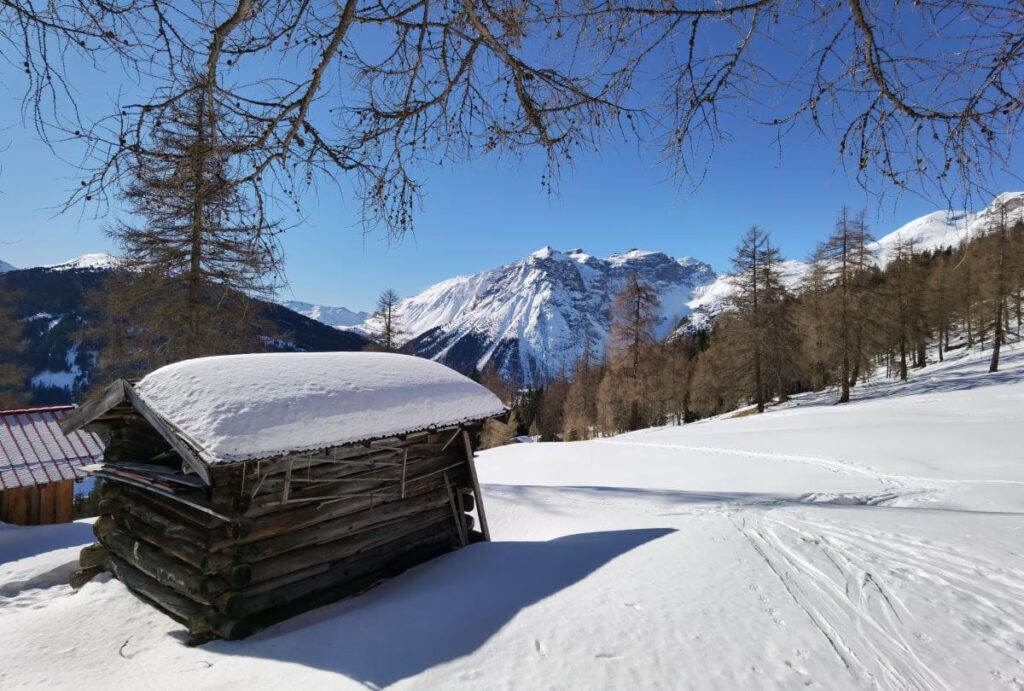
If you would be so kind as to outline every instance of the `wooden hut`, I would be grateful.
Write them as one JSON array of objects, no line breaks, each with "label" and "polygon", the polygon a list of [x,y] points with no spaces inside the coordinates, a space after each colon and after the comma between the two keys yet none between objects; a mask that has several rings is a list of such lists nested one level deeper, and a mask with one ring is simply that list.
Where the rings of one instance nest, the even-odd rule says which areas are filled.
[{"label": "wooden hut", "polygon": [[22,525],[35,525],[70,522],[73,517],[74,483],[86,477],[83,467],[93,464],[102,456],[102,445],[95,435],[80,430],[66,434],[60,428],[61,420],[74,409],[71,405],[0,410],[0,522]]},{"label": "wooden hut", "polygon": [[212,357],[180,362],[153,372],[136,385],[118,380],[64,422],[66,431],[82,427],[100,434],[106,443],[105,458],[90,471],[105,479],[96,532],[98,543],[83,550],[74,582],[80,583],[106,568],[135,593],[186,624],[195,638],[236,638],[321,603],[364,589],[377,581],[450,550],[490,538],[473,463],[473,445],[484,420],[506,412],[498,399],[483,387],[437,362],[390,353],[282,353]]}]

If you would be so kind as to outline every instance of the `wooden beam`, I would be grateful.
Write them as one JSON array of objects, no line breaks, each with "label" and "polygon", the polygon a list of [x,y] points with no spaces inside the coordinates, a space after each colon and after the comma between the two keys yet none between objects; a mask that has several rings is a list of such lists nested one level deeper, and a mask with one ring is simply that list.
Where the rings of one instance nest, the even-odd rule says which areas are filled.
[{"label": "wooden beam", "polygon": [[485,540],[489,542],[491,540],[484,505],[482,494],[476,471],[474,460],[474,455],[468,431],[463,430],[462,434],[466,455],[466,459],[470,472],[476,503],[477,512],[479,517],[481,530]]},{"label": "wooden beam", "polygon": [[465,528],[464,519],[464,515],[458,508],[456,501],[456,494],[453,490],[446,472],[443,476],[454,521],[460,544],[460,547],[466,547],[468,543]]},{"label": "wooden beam", "polygon": [[93,475],[102,477],[136,487],[166,498],[197,510],[227,523],[232,521],[231,517],[218,511],[197,497],[192,498],[182,493],[176,493],[153,484],[134,479],[120,475],[109,474],[103,469],[93,472]]},{"label": "wooden beam", "polygon": [[95,419],[126,400],[125,388],[129,386],[124,380],[118,379],[109,385],[96,396],[90,398],[62,419],[60,428],[66,435],[79,429]]}]

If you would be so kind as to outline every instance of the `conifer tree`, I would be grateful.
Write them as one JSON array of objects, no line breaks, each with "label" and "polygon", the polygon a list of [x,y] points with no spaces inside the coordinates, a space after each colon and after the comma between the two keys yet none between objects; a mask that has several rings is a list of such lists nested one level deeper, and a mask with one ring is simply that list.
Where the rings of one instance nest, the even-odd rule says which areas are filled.
[{"label": "conifer tree", "polygon": [[7,408],[24,403],[24,391],[26,376],[25,368],[17,364],[23,347],[21,340],[21,324],[17,319],[15,313],[15,302],[17,295],[3,287],[0,291],[0,407]]},{"label": "conifer tree", "polygon": [[628,430],[638,429],[641,425],[641,400],[643,396],[642,388],[641,365],[645,351],[655,343],[655,329],[660,320],[659,315],[661,304],[656,291],[632,273],[627,279],[622,289],[615,297],[611,308],[610,361],[610,375],[612,379],[607,386],[620,386],[613,396],[606,396],[606,403],[614,406],[613,400],[620,398],[625,401],[628,408],[624,428]]},{"label": "conifer tree", "polygon": [[263,208],[229,180],[236,177],[232,171],[234,153],[238,144],[219,132],[220,117],[199,89],[182,99],[161,124],[157,148],[134,158],[131,181],[122,195],[128,210],[140,223],[121,223],[108,230],[123,252],[125,262],[110,284],[100,307],[112,327],[105,336],[110,348],[104,355],[107,366],[144,370],[170,362],[206,355],[262,349],[253,337],[254,297],[269,297],[280,284],[282,258],[276,238],[279,228],[265,219]]},{"label": "conifer tree", "polygon": [[908,378],[908,359],[911,347],[915,349],[918,365],[924,367],[919,344],[923,344],[926,338],[924,323],[923,305],[921,299],[923,288],[912,243],[898,240],[887,268],[884,280],[886,309],[889,316],[887,323],[890,344],[897,353],[899,378],[904,381]]},{"label": "conifer tree", "polygon": [[377,307],[373,315],[378,325],[374,337],[375,344],[378,348],[387,352],[393,352],[397,350],[401,339],[404,333],[401,322],[401,315],[399,307],[401,298],[394,289],[387,288],[378,296]]},{"label": "conifer tree", "polygon": [[582,353],[573,371],[573,376],[566,393],[562,417],[562,426],[563,438],[567,440],[576,440],[589,439],[597,422],[597,395],[601,377],[599,365],[593,362],[592,349],[588,338]]},{"label": "conifer tree", "polygon": [[936,257],[926,280],[926,289],[928,296],[927,318],[934,328],[937,340],[936,346],[938,361],[943,362],[945,351],[949,348],[950,338],[950,325],[953,313],[952,304],[951,265],[951,252],[942,252]]},{"label": "conifer tree", "polygon": [[735,288],[730,300],[737,317],[735,328],[730,332],[738,338],[737,346],[742,362],[739,371],[750,378],[749,387],[758,412],[763,411],[773,389],[785,400],[789,381],[795,376],[797,353],[797,337],[792,319],[791,303],[780,272],[780,252],[771,243],[769,233],[754,225],[743,237],[733,260]]},{"label": "conifer tree", "polygon": [[1004,337],[1004,325],[1003,318],[1009,286],[1008,275],[1010,268],[1009,230],[1007,226],[1007,216],[1005,205],[999,208],[999,218],[989,242],[991,256],[990,261],[991,267],[988,293],[993,332],[992,349],[989,372],[998,372],[1001,348]]},{"label": "conifer tree", "polygon": [[732,261],[736,289],[730,301],[736,313],[743,363],[738,371],[751,377],[752,393],[758,412],[764,412],[766,396],[764,379],[765,375],[766,326],[767,299],[765,285],[766,274],[765,265],[773,260],[773,255],[778,253],[770,246],[769,237],[764,230],[755,225],[744,235]]},{"label": "conifer tree", "polygon": [[869,254],[867,248],[870,238],[866,228],[863,211],[853,216],[847,208],[842,207],[834,232],[820,247],[818,253],[819,259],[825,268],[832,291],[833,305],[827,316],[835,365],[841,389],[839,404],[850,401],[850,388],[855,382],[864,353],[863,322],[865,299],[862,278],[868,264]]},{"label": "conifer tree", "polygon": [[827,316],[827,311],[830,300],[828,272],[823,260],[819,256],[811,260],[809,268],[802,281],[794,317],[795,326],[801,334],[800,353],[803,371],[807,377],[813,390],[820,390],[831,383],[832,358]]}]

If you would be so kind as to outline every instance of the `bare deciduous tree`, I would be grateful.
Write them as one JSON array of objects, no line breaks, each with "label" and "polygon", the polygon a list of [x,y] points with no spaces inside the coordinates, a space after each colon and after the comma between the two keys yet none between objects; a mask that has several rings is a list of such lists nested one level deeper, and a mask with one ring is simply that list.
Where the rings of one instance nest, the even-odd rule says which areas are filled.
[{"label": "bare deciduous tree", "polygon": [[[154,96],[122,105],[83,135],[92,147],[96,167],[76,196],[101,199],[125,172],[125,160],[149,149],[167,111],[192,93],[204,93],[211,110],[224,109],[246,134],[245,165],[236,181],[274,190],[296,204],[305,186],[323,179],[352,180],[369,224],[383,223],[396,238],[410,229],[423,175],[432,166],[496,152],[517,156],[536,149],[546,153],[545,185],[576,157],[610,136],[656,142],[678,173],[698,183],[715,148],[738,122],[762,123],[783,138],[792,129],[819,131],[863,184],[953,193],[982,186],[992,167],[1005,170],[1018,135],[1024,62],[1024,11],[1018,2],[837,0],[791,3],[780,0],[661,2],[506,0],[498,3],[389,0],[383,2],[255,0],[127,4],[99,12],[98,25],[118,24],[99,37],[135,65],[142,64]],[[70,0],[55,7],[78,17],[86,3]]]}]

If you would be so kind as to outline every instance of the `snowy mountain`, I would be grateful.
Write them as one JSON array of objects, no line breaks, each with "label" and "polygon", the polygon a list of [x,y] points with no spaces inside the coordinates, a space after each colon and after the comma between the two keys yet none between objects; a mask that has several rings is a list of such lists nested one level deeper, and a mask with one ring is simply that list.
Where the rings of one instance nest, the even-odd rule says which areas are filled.
[{"label": "snowy mountain", "polygon": [[[405,350],[443,362],[465,373],[492,363],[506,376],[514,376],[523,384],[537,383],[571,368],[588,344],[594,353],[601,354],[608,339],[611,301],[632,272],[656,289],[663,303],[661,335],[673,329],[689,311],[687,304],[697,289],[712,282],[716,276],[708,264],[689,258],[676,259],[662,253],[636,250],[599,259],[578,249],[562,252],[546,246],[527,257],[495,269],[443,281],[400,303],[400,312],[407,339]],[[374,330],[372,317],[363,327]]]},{"label": "snowy mountain", "polygon": [[369,313],[362,311],[353,311],[343,307],[316,305],[300,301],[284,300],[279,303],[291,310],[310,318],[333,327],[354,327],[360,325],[369,318]]},{"label": "snowy mountain", "polygon": [[121,258],[105,253],[89,253],[61,263],[39,267],[40,268],[52,271],[75,271],[79,270],[96,271],[103,271],[115,268],[121,264]]},{"label": "snowy mountain", "polygon": [[4,273],[9,271],[16,270],[16,267],[0,259],[0,273]]},{"label": "snowy mountain", "polygon": [[[992,231],[1000,221],[1001,209],[1005,209],[1007,224],[1024,219],[1024,192],[1007,192],[996,196],[991,204],[978,213],[962,211],[937,211],[915,219],[870,244],[869,248],[879,266],[883,267],[895,256],[898,246],[912,247],[915,252],[927,252],[957,247],[964,241]],[[722,274],[713,283],[698,289],[688,304],[691,314],[681,329],[686,332],[706,328],[717,314],[728,308],[729,299],[734,290],[732,274]],[[809,263],[796,260],[788,260],[782,263],[783,280],[790,289],[797,288],[810,267]]]}]

